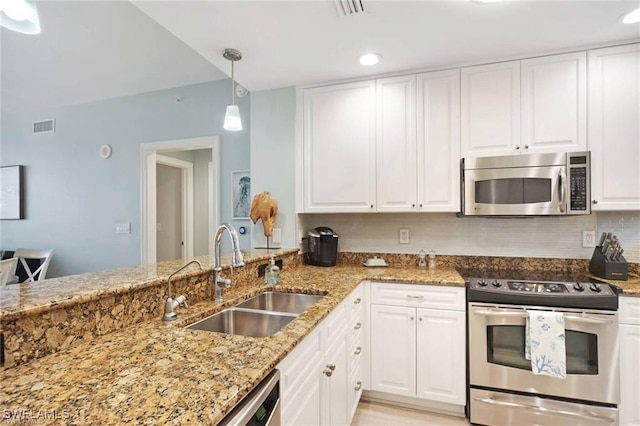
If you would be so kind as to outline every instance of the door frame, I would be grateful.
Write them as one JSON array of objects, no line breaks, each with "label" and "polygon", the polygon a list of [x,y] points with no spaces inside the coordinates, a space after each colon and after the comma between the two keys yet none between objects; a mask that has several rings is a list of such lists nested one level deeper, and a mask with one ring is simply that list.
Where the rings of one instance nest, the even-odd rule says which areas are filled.
[{"label": "door frame", "polygon": [[[211,136],[141,143],[140,147],[141,177],[141,264],[157,264],[156,250],[157,238],[157,217],[156,204],[157,200],[156,187],[156,167],[158,154],[168,151],[182,151],[204,149],[212,149],[212,180],[211,185],[216,196],[212,196],[210,220],[210,224],[220,222],[220,136]],[[211,244],[209,248],[211,255]]]},{"label": "door frame", "polygon": [[[181,232],[181,254],[182,258],[192,258],[194,251],[194,218],[193,169],[193,163],[162,155],[156,154],[156,165],[160,164],[180,169],[181,173],[181,211],[182,215]],[[157,254],[157,245],[156,247],[156,256]]]}]

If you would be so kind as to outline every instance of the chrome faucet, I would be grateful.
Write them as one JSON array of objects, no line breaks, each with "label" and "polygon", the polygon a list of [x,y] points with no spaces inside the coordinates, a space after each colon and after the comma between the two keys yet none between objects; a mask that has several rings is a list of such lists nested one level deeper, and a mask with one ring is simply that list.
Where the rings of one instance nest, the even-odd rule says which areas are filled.
[{"label": "chrome faucet", "polygon": [[224,223],[217,228],[214,239],[214,283],[215,295],[214,302],[223,302],[223,284],[226,289],[230,287],[232,283],[231,279],[226,279],[221,277],[220,243],[225,230],[228,231],[231,238],[233,252],[232,257],[231,270],[233,273],[233,267],[239,267],[244,266],[244,262],[243,255],[240,249],[238,235],[236,230],[230,223]]},{"label": "chrome faucet", "polygon": [[188,307],[186,300],[186,296],[181,295],[172,300],[171,293],[171,281],[174,275],[183,270],[190,265],[194,263],[198,265],[200,270],[203,270],[202,264],[196,260],[192,260],[175,271],[169,275],[168,280],[168,297],[165,304],[165,312],[163,316],[163,321],[174,321],[177,317],[175,311],[174,313],[175,308],[181,305]]}]

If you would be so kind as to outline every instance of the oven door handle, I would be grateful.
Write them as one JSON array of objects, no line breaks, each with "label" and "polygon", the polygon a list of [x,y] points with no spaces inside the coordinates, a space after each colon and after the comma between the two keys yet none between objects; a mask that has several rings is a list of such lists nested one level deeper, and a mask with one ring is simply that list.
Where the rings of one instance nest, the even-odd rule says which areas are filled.
[{"label": "oven door handle", "polygon": [[[511,311],[489,310],[478,310],[473,312],[476,314],[486,316],[508,317],[527,318],[529,315],[527,310],[520,311]],[[613,322],[613,320],[609,318],[604,318],[596,317],[591,315],[583,314],[582,316],[570,315],[565,315],[562,317],[566,320],[577,322],[582,322],[594,324],[609,324]]]},{"label": "oven door handle", "polygon": [[552,409],[541,407],[499,400],[492,398],[475,397],[474,399],[477,401],[488,404],[526,410],[540,413],[558,416],[571,417],[571,418],[606,423],[614,423],[615,419],[608,417],[591,414],[582,414],[569,411]]}]

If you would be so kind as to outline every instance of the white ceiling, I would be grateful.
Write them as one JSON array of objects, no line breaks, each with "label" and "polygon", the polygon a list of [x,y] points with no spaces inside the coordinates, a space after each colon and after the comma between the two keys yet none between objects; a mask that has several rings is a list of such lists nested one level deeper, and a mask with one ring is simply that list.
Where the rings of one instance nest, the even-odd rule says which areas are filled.
[{"label": "white ceiling", "polygon": [[37,5],[42,31],[39,35],[24,35],[2,28],[0,35],[2,83],[1,101],[3,111],[35,110],[82,103],[219,79],[228,77],[209,62],[128,2],[77,2],[39,1]]},{"label": "white ceiling", "polygon": [[[640,24],[625,25],[618,21],[621,15],[639,6],[639,1],[566,1],[514,0],[491,4],[481,4],[467,0],[411,1],[377,1],[363,0],[365,12],[356,16],[339,16],[333,1],[160,1],[134,0],[135,5],[222,70],[229,73],[231,64],[220,55],[225,47],[240,49],[244,56],[236,68],[236,79],[250,90],[257,90],[359,77],[369,74],[382,74],[530,55],[640,39]],[[384,59],[378,66],[366,69],[357,63],[357,57],[368,50],[380,53]]]},{"label": "white ceiling", "polygon": [[[238,48],[244,57],[236,66],[236,79],[250,90],[257,90],[318,83],[366,76],[449,66],[623,42],[640,40],[640,25],[622,25],[618,19],[622,14],[638,6],[639,1],[559,1],[523,0],[484,5],[465,0],[421,1],[363,1],[365,12],[357,16],[339,16],[332,0],[310,1],[196,1],[178,0],[158,1],[136,0],[132,2],[119,1],[38,1],[42,33],[35,36],[20,35],[3,28],[0,33],[2,84],[1,101],[3,111],[46,108],[87,102],[225,78],[230,74],[230,63],[221,56],[225,47]],[[384,59],[377,67],[365,68],[357,64],[357,57],[368,50],[380,53]]]}]

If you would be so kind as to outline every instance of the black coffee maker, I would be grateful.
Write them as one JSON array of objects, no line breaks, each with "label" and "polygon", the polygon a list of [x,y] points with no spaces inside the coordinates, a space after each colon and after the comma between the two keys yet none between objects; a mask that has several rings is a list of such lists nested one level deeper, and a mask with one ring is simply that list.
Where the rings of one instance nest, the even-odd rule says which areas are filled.
[{"label": "black coffee maker", "polygon": [[313,229],[308,232],[308,251],[306,254],[307,263],[311,265],[328,267],[335,266],[337,257],[338,236],[330,227],[321,226]]}]

